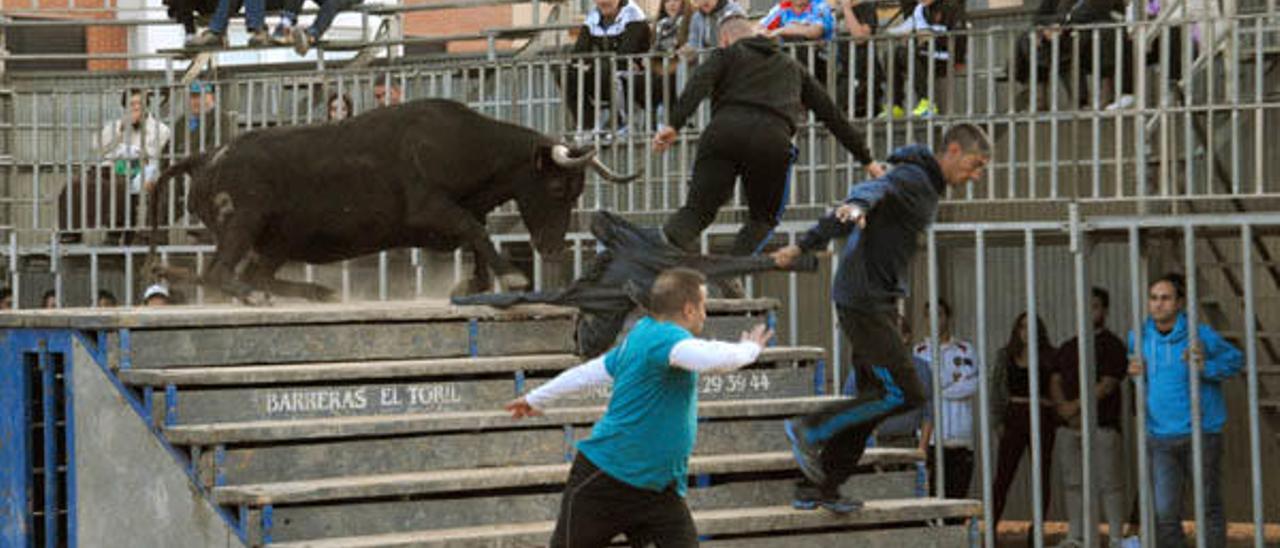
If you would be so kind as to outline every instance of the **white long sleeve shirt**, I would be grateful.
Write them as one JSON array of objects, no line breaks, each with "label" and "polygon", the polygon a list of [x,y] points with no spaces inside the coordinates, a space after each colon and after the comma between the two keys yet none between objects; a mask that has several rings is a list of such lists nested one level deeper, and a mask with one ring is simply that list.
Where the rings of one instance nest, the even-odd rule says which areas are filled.
[{"label": "white long sleeve shirt", "polygon": [[[687,339],[674,345],[669,356],[670,366],[701,373],[712,373],[735,370],[755,362],[762,350],[762,346],[750,341],[733,343],[700,339]],[[612,384],[613,380],[605,368],[605,354],[563,372],[550,381],[531,391],[524,397],[531,407],[541,410],[556,400],[592,387]]]},{"label": "white long sleeve shirt", "polygon": [[[982,366],[980,358],[972,344],[957,339],[942,343],[940,351],[941,366],[940,370],[942,401],[940,413],[943,423],[941,432],[944,445],[950,447],[973,447],[973,399],[978,389]],[[914,350],[915,357],[931,363],[932,353],[927,341],[916,346]],[[924,417],[928,421],[932,421],[933,417]],[[926,395],[932,400],[932,394]]]}]

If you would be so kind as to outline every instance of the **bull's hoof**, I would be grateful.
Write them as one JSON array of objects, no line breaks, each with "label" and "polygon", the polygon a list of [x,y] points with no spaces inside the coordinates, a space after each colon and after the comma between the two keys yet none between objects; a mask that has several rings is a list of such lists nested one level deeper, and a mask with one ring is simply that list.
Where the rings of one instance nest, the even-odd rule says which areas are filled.
[{"label": "bull's hoof", "polygon": [[529,279],[523,274],[518,272],[514,272],[501,275],[500,280],[504,289],[508,291],[518,292],[528,290],[531,285]]},{"label": "bull's hoof", "polygon": [[461,280],[453,286],[450,292],[450,297],[462,297],[487,292],[492,288],[491,281],[487,279],[481,279],[473,277]]}]

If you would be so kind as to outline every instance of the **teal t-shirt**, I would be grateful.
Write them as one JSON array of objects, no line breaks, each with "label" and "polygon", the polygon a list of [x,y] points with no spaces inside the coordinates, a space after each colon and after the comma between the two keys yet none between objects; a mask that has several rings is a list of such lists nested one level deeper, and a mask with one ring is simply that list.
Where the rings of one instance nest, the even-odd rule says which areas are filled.
[{"label": "teal t-shirt", "polygon": [[698,375],[694,372],[669,365],[669,356],[674,345],[693,336],[689,331],[677,325],[646,317],[637,322],[623,342],[605,355],[605,366],[613,381],[613,391],[604,417],[594,426],[591,437],[578,443],[578,449],[599,468],[618,480],[642,489],[662,491],[674,484],[679,495],[685,496],[688,461],[696,439],[696,416]]}]

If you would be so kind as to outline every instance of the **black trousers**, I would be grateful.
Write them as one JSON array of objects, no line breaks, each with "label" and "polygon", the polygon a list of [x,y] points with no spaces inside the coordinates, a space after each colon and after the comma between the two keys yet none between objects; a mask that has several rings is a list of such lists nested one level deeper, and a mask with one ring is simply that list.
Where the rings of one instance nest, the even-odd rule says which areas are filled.
[{"label": "black trousers", "polygon": [[696,529],[684,499],[677,494],[674,485],[662,492],[640,489],[613,478],[598,468],[580,452],[573,462],[561,504],[558,520],[550,544],[551,548],[596,548],[608,546],[617,535],[624,534],[631,545],[637,547],[653,545],[659,548],[678,547],[693,547],[698,545]]},{"label": "black trousers", "polygon": [[714,220],[720,208],[732,198],[737,178],[741,177],[748,208],[748,219],[738,234],[731,251],[733,255],[748,255],[754,253],[768,237],[781,218],[789,188],[789,173],[797,151],[791,143],[791,128],[780,116],[750,107],[723,106],[714,116],[700,138],[686,203],[667,220],[664,231],[669,241],[685,249],[693,249],[700,235]]},{"label": "black trousers", "polygon": [[[958,447],[943,447],[943,465],[945,478],[944,493],[945,498],[952,499],[966,498],[971,480],[974,467],[974,452],[968,448]],[[931,494],[936,494],[935,476],[936,462],[935,449],[931,446],[927,451],[927,459],[929,490]]]},{"label": "black trousers", "polygon": [[885,418],[917,408],[925,402],[925,394],[907,349],[903,343],[896,324],[896,312],[891,309],[872,311],[837,306],[840,327],[852,349],[851,363],[859,379],[859,393],[856,398],[832,403],[817,412],[803,417],[804,433],[811,443],[822,445],[822,465],[827,482],[820,488],[829,495],[855,472],[869,436]]}]

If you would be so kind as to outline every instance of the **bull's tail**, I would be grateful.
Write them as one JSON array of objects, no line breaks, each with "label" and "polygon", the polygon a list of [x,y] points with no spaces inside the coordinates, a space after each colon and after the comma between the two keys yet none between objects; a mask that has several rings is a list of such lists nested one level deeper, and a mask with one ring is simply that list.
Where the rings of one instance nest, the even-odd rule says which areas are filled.
[{"label": "bull's tail", "polygon": [[159,198],[165,190],[165,185],[172,179],[191,173],[209,162],[216,149],[207,152],[194,154],[182,160],[171,165],[162,172],[148,193],[149,239],[149,248],[144,270],[152,278],[151,282],[159,282],[158,278],[174,277],[170,274],[179,274],[164,266],[157,264],[157,247],[160,233],[159,220],[160,215],[159,206]]}]

